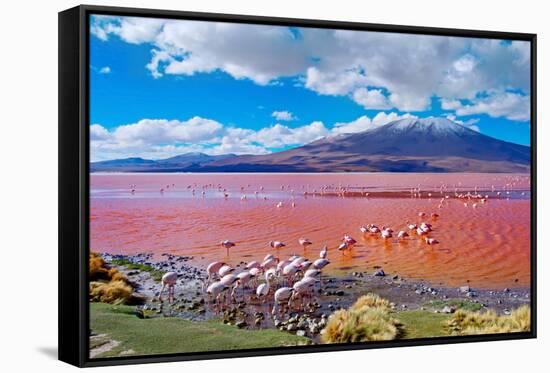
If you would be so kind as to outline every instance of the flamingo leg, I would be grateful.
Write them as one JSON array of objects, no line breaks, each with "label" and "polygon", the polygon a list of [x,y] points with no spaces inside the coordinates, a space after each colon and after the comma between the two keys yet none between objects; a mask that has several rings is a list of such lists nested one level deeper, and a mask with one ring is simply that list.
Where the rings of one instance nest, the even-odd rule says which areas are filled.
[{"label": "flamingo leg", "polygon": [[159,293],[159,300],[162,304],[162,295],[164,291],[165,287],[165,285],[163,282],[161,289]]}]

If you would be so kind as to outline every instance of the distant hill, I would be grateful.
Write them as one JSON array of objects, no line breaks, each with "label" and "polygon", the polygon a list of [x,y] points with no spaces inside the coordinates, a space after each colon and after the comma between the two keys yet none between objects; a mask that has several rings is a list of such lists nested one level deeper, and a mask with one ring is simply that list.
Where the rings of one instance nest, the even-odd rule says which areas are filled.
[{"label": "distant hill", "polygon": [[280,152],[263,155],[246,155],[210,156],[200,153],[191,153],[163,160],[155,161],[133,158],[92,163],[92,171],[128,171],[145,172],[149,171],[216,172],[396,172],[530,172],[530,147],[506,142],[481,134],[447,119],[430,117],[421,119],[408,118],[396,121],[358,133],[329,136],[306,145]]},{"label": "distant hill", "polygon": [[202,153],[195,152],[193,153],[188,153],[165,159],[159,160],[149,160],[141,158],[130,158],[110,160],[90,163],[91,172],[172,172],[185,171],[199,169],[206,164],[216,161],[237,157],[233,154],[212,156]]}]

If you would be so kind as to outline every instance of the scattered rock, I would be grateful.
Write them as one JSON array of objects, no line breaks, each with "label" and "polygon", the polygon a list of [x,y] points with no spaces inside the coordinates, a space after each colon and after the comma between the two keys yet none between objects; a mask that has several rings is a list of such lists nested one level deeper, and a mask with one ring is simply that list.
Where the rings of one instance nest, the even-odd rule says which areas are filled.
[{"label": "scattered rock", "polygon": [[378,270],[374,272],[374,276],[382,277],[386,276],[385,271],[384,273],[383,269],[378,269]]},{"label": "scattered rock", "polygon": [[463,293],[467,293],[470,292],[470,287],[467,285],[463,286],[462,285],[459,289],[459,291]]},{"label": "scattered rock", "polygon": [[298,330],[296,333],[297,336],[301,336],[302,337],[306,335],[306,332],[303,330]]},{"label": "scattered rock", "polygon": [[450,306],[444,306],[441,311],[441,313],[450,314],[455,312],[455,308]]}]

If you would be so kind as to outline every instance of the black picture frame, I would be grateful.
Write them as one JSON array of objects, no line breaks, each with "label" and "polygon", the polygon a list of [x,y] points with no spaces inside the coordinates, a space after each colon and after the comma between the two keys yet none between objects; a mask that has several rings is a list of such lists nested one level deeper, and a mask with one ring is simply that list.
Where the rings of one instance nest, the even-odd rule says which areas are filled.
[{"label": "black picture frame", "polygon": [[[537,303],[536,212],[537,195],[536,190],[537,177],[536,146],[537,95],[536,72],[536,34],[377,24],[335,21],[176,11],[82,5],[59,12],[59,68],[58,72],[59,86],[59,242],[58,250],[59,272],[59,333],[59,360],[81,367],[241,357],[380,348],[536,338]],[[89,222],[89,102],[88,98],[89,78],[89,14],[116,15],[243,23],[389,32],[394,33],[420,34],[529,41],[531,45],[531,263],[531,331],[523,333],[428,338],[351,344],[338,344],[303,346],[283,348],[269,348],[197,353],[188,353],[112,358],[88,359],[89,329],[88,286]]]}]

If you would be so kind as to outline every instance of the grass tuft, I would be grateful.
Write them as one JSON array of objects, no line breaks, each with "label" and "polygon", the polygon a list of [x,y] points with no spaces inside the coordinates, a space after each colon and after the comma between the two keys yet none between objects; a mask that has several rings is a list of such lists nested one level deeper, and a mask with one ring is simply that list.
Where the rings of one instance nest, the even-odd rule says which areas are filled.
[{"label": "grass tuft", "polygon": [[89,290],[90,300],[94,302],[99,302],[115,304],[128,304],[132,303],[133,295],[133,288],[125,282],[120,280],[105,282],[93,281],[89,283]]},{"label": "grass tuft", "polygon": [[452,334],[457,335],[495,334],[501,333],[526,332],[530,330],[530,325],[531,315],[529,306],[523,306],[513,311],[510,315],[499,315],[495,312],[491,310],[483,313],[477,312],[472,312],[464,310],[459,310],[444,324]]},{"label": "grass tuft", "polygon": [[347,343],[373,341],[390,340],[397,338],[402,332],[401,323],[390,315],[392,314],[390,302],[374,294],[369,294],[359,298],[356,303],[346,310],[341,310],[337,311],[330,316],[327,325],[323,330],[321,334],[321,341],[324,343]]},{"label": "grass tuft", "polygon": [[134,263],[127,259],[123,258],[114,259],[110,262],[113,264],[126,267],[127,269],[148,272],[155,281],[160,281],[165,272],[160,270],[158,270],[151,266],[146,264]]},{"label": "grass tuft", "polygon": [[139,304],[144,300],[134,294],[134,290],[129,280],[116,268],[108,266],[100,255],[95,253],[90,253],[89,260],[89,297],[92,302],[99,302],[115,304]]}]

